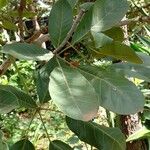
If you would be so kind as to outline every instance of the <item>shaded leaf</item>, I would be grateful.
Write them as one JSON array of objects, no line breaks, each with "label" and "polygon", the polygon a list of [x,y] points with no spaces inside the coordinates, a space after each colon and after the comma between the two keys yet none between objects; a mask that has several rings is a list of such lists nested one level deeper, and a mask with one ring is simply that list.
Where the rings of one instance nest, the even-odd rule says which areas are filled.
[{"label": "shaded leaf", "polygon": [[97,53],[104,55],[113,57],[117,59],[131,62],[139,64],[143,63],[143,62],[136,54],[133,49],[126,45],[122,44],[119,42],[114,42],[110,44],[108,44],[106,45],[98,49],[97,48]]},{"label": "shaded leaf", "polygon": [[150,138],[150,130],[145,127],[142,128],[129,136],[126,141],[128,142],[131,141],[138,140],[144,138]]},{"label": "shaded leaf", "polygon": [[125,150],[126,148],[126,144],[124,135],[121,133],[120,129],[116,128],[110,128],[103,126],[97,124],[93,122],[85,122],[72,119],[68,117],[66,117],[66,121],[68,126],[79,138],[81,140],[101,150]]},{"label": "shaded leaf", "polygon": [[50,100],[51,99],[48,91],[49,78],[50,74],[57,65],[56,59],[54,56],[52,59],[47,62],[47,64],[42,67],[37,73],[36,78],[36,82],[37,92],[39,97],[39,101],[42,103],[44,103]]},{"label": "shaded leaf", "polygon": [[2,52],[8,54],[9,54],[15,57],[15,58],[27,60],[34,60],[41,61],[46,60],[46,61],[50,60],[53,56],[52,52],[50,52],[47,50],[33,44],[21,43],[11,43],[13,44],[8,44],[4,46],[3,45]]},{"label": "shaded leaf", "polygon": [[92,31],[91,33],[93,38],[95,47],[98,48],[99,48],[106,45],[107,44],[113,43],[111,42],[114,40],[104,34],[99,32],[96,32]]},{"label": "shaded leaf", "polygon": [[50,142],[49,149],[50,150],[72,150],[74,149],[70,147],[70,146],[63,142],[59,140],[57,140]]},{"label": "shaded leaf", "polygon": [[144,80],[148,82],[150,82],[150,56],[145,54],[139,53],[137,53],[140,58],[142,59],[143,63],[144,64],[140,64],[126,63],[121,63],[113,64],[112,67],[114,69],[118,72],[119,72],[129,77],[133,77],[138,78]]},{"label": "shaded leaf", "polygon": [[21,140],[17,142],[13,145],[12,146],[10,149],[11,150],[35,150],[34,146],[29,140],[25,139],[24,139],[22,140]]},{"label": "shaded leaf", "polygon": [[14,109],[18,107],[18,100],[16,96],[12,93],[8,91],[4,90],[0,88],[0,113],[5,113],[3,114],[8,113]]},{"label": "shaded leaf", "polygon": [[133,83],[129,81],[114,70],[104,70],[104,69],[92,66],[81,66],[80,68],[80,72],[91,82],[95,89],[97,93],[99,100],[99,105],[109,110],[119,114],[133,114],[143,109],[144,105],[144,97],[141,92],[141,91],[137,89],[137,88]]},{"label": "shaded leaf", "polygon": [[8,85],[0,85],[0,89],[11,92],[12,93],[17,97],[19,106],[21,107],[32,108],[36,108],[37,106],[35,102],[29,95],[18,89],[12,86]]},{"label": "shaded leaf", "polygon": [[58,0],[54,5],[52,8],[51,13],[50,11],[49,22],[48,29],[49,27],[49,32],[51,39],[52,42],[55,47],[58,47],[62,42],[64,40],[72,25],[73,20],[73,16],[72,9],[70,5],[67,0]]},{"label": "shaded leaf", "polygon": [[94,89],[90,83],[77,69],[73,68],[70,67],[58,61],[58,63],[59,67],[55,68],[52,72],[50,78],[49,91],[52,98],[55,104],[67,115],[75,119],[87,121],[91,119],[97,114],[98,108],[98,100]]},{"label": "shaded leaf", "polygon": [[115,41],[118,41],[123,42],[124,40],[124,34],[122,28],[118,27],[114,27],[110,29],[103,32],[103,33],[111,38]]}]

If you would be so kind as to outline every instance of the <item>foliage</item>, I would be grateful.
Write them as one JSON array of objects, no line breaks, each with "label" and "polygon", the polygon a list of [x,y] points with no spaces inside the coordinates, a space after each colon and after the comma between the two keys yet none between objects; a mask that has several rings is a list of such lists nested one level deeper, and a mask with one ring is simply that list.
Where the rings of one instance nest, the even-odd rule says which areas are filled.
[{"label": "foliage", "polygon": [[[17,77],[15,77],[15,84],[7,83],[0,85],[0,109],[1,117],[8,118],[2,114],[9,114],[12,112],[18,113],[23,110],[32,116],[28,117],[27,125],[20,136],[20,141],[10,142],[10,150],[24,149],[35,149],[37,136],[30,136],[30,130],[36,130],[34,134],[41,133],[41,127],[45,131],[49,144],[49,150],[70,150],[74,148],[63,141],[51,136],[49,131],[56,125],[48,122],[47,117],[43,118],[43,110],[46,115],[47,111],[57,125],[55,130],[60,129],[62,132],[67,128],[62,122],[64,119],[71,131],[82,141],[90,145],[92,150],[94,148],[105,150],[126,150],[126,141],[125,136],[120,129],[115,127],[117,125],[111,126],[110,119],[107,126],[95,121],[100,110],[99,107],[103,107],[107,117],[109,119],[110,111],[117,115],[128,115],[140,112],[144,109],[143,117],[146,117],[143,122],[146,126],[146,121],[150,119],[146,110],[150,109],[149,102],[149,98],[145,92],[142,93],[136,83],[133,79],[140,79],[149,82],[150,62],[149,49],[150,43],[148,37],[137,34],[131,37],[138,39],[130,46],[125,44],[124,39],[124,32],[120,26],[122,18],[124,17],[129,9],[129,5],[127,0],[98,0],[88,3],[81,1],[59,0],[50,4],[48,8],[40,0],[42,9],[37,4],[32,6],[32,0],[20,0],[19,5],[15,1],[0,1],[0,5],[2,17],[0,17],[0,27],[3,32],[1,40],[2,49],[1,50],[2,55],[13,64],[12,70],[2,77],[11,79],[13,75],[13,68],[17,73]],[[134,140],[141,138],[149,137],[149,130],[144,128],[128,137],[127,141]],[[43,27],[37,19],[37,15],[46,14],[50,10],[47,26]],[[34,22],[32,31],[26,29],[23,22],[29,18]],[[0,141],[1,147],[5,150],[9,149],[7,144],[3,141],[1,133]],[[49,40],[50,50],[46,47],[40,47]],[[149,32],[149,27],[144,25],[144,31],[148,36]],[[18,63],[23,62],[21,68],[27,68],[24,70],[20,70]],[[31,60],[32,64],[21,60]],[[34,11],[33,7],[37,8],[38,14]],[[66,117],[66,121],[61,113],[62,111]],[[16,122],[17,117],[12,121]],[[59,109],[55,108],[54,103]],[[40,119],[41,123],[37,124]],[[10,9],[13,5],[14,9]],[[64,126],[62,131],[61,126]],[[7,22],[4,18],[7,18]]]}]

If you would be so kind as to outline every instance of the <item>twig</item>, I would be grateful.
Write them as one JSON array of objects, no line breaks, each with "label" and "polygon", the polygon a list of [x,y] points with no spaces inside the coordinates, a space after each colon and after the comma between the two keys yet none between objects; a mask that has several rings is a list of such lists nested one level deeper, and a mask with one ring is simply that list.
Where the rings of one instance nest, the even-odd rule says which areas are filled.
[{"label": "twig", "polygon": [[43,125],[45,131],[48,139],[49,141],[50,142],[51,142],[47,129],[44,122],[41,114],[39,110],[38,113],[40,117],[40,119]]},{"label": "twig", "polygon": [[11,65],[13,61],[11,58],[7,58],[0,66],[0,76],[2,76],[7,70]]},{"label": "twig", "polygon": [[23,35],[24,30],[23,26],[23,22],[22,18],[23,12],[26,6],[26,0],[20,0],[20,5],[18,9],[19,19],[18,28],[19,26],[20,33],[19,34],[21,39],[25,38],[24,37],[24,33]]},{"label": "twig", "polygon": [[121,21],[118,25],[118,26],[122,26],[132,24],[130,23],[144,22],[150,23],[150,16],[146,16],[142,17],[138,17],[134,18]]},{"label": "twig", "polygon": [[81,9],[78,15],[71,28],[66,37],[60,45],[55,49],[53,53],[55,54],[59,52],[65,45],[68,41],[72,35],[73,33],[76,29],[84,14],[85,14],[85,10],[83,9]]}]

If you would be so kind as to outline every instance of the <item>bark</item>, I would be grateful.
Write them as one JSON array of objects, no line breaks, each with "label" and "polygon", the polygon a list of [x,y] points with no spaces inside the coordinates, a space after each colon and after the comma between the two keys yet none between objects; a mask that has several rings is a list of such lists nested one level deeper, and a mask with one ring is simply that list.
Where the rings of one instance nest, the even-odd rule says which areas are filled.
[{"label": "bark", "polygon": [[[141,114],[137,113],[133,115],[126,115],[128,116],[122,115],[120,117],[120,127],[125,136],[127,137],[132,134],[138,130],[142,127],[142,124],[140,120],[142,119],[140,119],[140,115]],[[148,148],[146,144],[146,141],[144,140],[138,140],[131,142],[127,142],[127,146],[126,150],[148,150]],[[128,39],[128,26],[126,25],[122,27],[124,31],[124,37],[125,41],[124,42],[126,45],[130,45],[130,43]],[[122,20],[126,20],[126,16],[125,18]]]}]

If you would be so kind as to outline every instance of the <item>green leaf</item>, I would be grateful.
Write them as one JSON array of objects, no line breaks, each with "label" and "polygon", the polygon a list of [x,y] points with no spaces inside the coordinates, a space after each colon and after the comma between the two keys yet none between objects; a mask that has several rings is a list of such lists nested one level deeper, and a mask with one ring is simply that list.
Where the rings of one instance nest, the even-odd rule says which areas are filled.
[{"label": "green leaf", "polygon": [[46,65],[45,65],[37,72],[36,79],[37,95],[38,93],[40,103],[44,103],[50,100],[51,99],[49,95],[48,89],[49,79],[50,74],[54,69],[57,65],[56,59],[54,56],[50,61],[49,59],[49,63],[48,61]]},{"label": "green leaf", "polygon": [[0,89],[10,92],[13,94],[17,97],[18,101],[20,107],[33,108],[37,108],[37,106],[35,102],[29,95],[18,89],[12,86],[8,85],[0,85]]},{"label": "green leaf", "polygon": [[99,99],[99,105],[109,110],[119,114],[133,114],[143,109],[144,105],[144,97],[141,92],[141,91],[137,89],[137,88],[133,83],[129,81],[114,70],[105,70],[99,67],[89,66],[81,66],[80,68],[80,72],[91,82],[94,87]]},{"label": "green leaf", "polygon": [[78,136],[80,140],[85,142],[99,149],[100,150],[125,150],[126,148],[125,138],[124,136],[118,128],[110,128],[103,126],[97,124],[93,122],[85,122],[72,119],[68,117],[66,117],[66,121],[69,128]]},{"label": "green leaf", "polygon": [[[30,18],[30,19],[35,16],[36,16],[36,13],[35,12],[27,11],[23,11],[22,13],[22,17]],[[19,12],[16,10],[17,11],[13,10],[12,12],[12,10],[8,12],[9,16],[14,17],[19,17]]]},{"label": "green leaf", "polygon": [[118,27],[114,27],[110,29],[103,32],[103,33],[111,38],[115,41],[118,41],[123,42],[124,40],[124,34],[122,28]]},{"label": "green leaf", "polygon": [[98,48],[99,48],[106,45],[107,44],[113,43],[111,42],[114,40],[104,34],[99,32],[96,32],[92,31],[91,33],[93,37],[95,47]]},{"label": "green leaf", "polygon": [[72,40],[72,44],[74,44],[78,42],[90,31],[91,25],[92,21],[91,23],[92,19],[92,15],[93,7],[91,7],[88,11],[83,17],[83,18],[79,24],[74,34],[73,35]]},{"label": "green leaf", "polygon": [[7,4],[7,0],[0,0],[0,9],[6,6]]},{"label": "green leaf", "polygon": [[144,37],[139,35],[136,35],[139,39],[144,45],[145,46],[150,48],[150,39]]},{"label": "green leaf", "polygon": [[58,67],[53,70],[50,77],[49,91],[52,98],[55,104],[67,115],[75,119],[87,121],[92,119],[97,113],[98,109],[98,100],[94,89],[90,83],[77,69],[73,68],[70,67],[64,64],[63,64],[57,60],[58,62]]},{"label": "green leaf", "polygon": [[126,141],[129,142],[129,141],[133,141],[139,139],[137,140],[144,138],[142,139],[149,138],[150,138],[150,130],[145,127],[142,128],[129,136]]},{"label": "green leaf", "polygon": [[79,0],[67,0],[71,7],[74,8],[76,4],[78,1]]},{"label": "green leaf", "polygon": [[35,150],[34,146],[29,140],[25,139],[24,139],[22,140],[21,140],[15,143],[10,149],[11,150]]},{"label": "green leaf", "polygon": [[12,93],[8,91],[4,90],[0,88],[0,113],[3,113],[4,114],[9,112],[18,107],[18,100],[16,96]]},{"label": "green leaf", "polygon": [[63,142],[59,140],[55,140],[51,142],[50,141],[49,150],[72,150],[74,149],[70,147],[70,146]]},{"label": "green leaf", "polygon": [[114,42],[110,44],[108,44],[106,45],[98,49],[97,48],[97,53],[104,55],[113,57],[117,59],[131,62],[139,64],[143,63],[143,62],[136,54],[133,49],[128,46],[123,44],[119,42]]},{"label": "green leaf", "polygon": [[9,148],[7,144],[8,143],[6,143],[2,140],[3,136],[3,133],[0,129],[0,150],[9,150]]},{"label": "green leaf", "polygon": [[124,16],[128,9],[128,4],[126,0],[97,0],[87,13],[85,15],[79,24],[73,36],[72,42],[74,45],[77,41],[78,42],[91,30],[95,32],[99,32],[107,30],[111,28],[117,24]]},{"label": "green leaf", "polygon": [[47,50],[33,44],[21,43],[11,43],[13,44],[8,44],[4,46],[3,47],[1,52],[12,55],[13,56],[16,58],[20,59],[29,60],[43,61],[43,60],[47,61],[51,59],[53,56],[52,52],[50,52]]},{"label": "green leaf", "polygon": [[50,11],[49,21],[49,25],[48,25],[50,37],[51,37],[51,40],[54,46],[57,47],[60,45],[67,35],[67,34],[71,28],[73,20],[73,16],[72,9],[70,5],[67,0],[58,0],[54,5],[52,8],[51,13]]},{"label": "green leaf", "polygon": [[97,0],[94,5],[93,11],[92,26],[91,30],[97,32],[104,31],[109,29],[114,26],[123,18],[126,13],[128,9],[128,5],[127,0],[114,0],[116,1],[108,0]]},{"label": "green leaf", "polygon": [[12,22],[5,20],[2,21],[2,26],[6,29],[11,30],[15,30],[16,31],[17,30],[17,26]]},{"label": "green leaf", "polygon": [[139,64],[127,63],[123,63],[113,64],[112,67],[114,69],[118,72],[123,74],[129,77],[139,78],[140,79],[144,80],[148,82],[150,82],[150,56],[145,54],[139,53],[137,53],[142,60],[143,62],[143,64]]},{"label": "green leaf", "polygon": [[84,11],[88,11],[94,4],[94,2],[86,2],[82,4],[81,3],[80,8],[86,10]]}]

